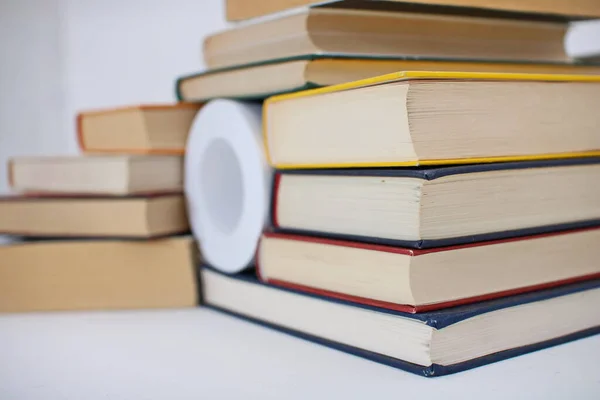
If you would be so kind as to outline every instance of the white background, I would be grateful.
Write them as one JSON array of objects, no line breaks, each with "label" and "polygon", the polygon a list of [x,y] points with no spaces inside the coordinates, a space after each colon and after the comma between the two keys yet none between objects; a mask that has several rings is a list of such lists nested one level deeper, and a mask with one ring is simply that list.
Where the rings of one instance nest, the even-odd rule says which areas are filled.
[{"label": "white background", "polygon": [[600,399],[600,335],[580,340],[449,376],[428,379],[308,342],[204,308],[163,311],[76,312],[0,315],[0,400],[120,400],[285,399],[460,400],[480,399],[491,400],[533,400]]},{"label": "white background", "polygon": [[[7,191],[6,160],[11,156],[30,154],[65,154],[77,152],[74,120],[77,110],[140,103],[170,102],[174,100],[173,82],[178,75],[202,70],[201,46],[202,38],[209,33],[226,28],[223,0],[0,0],[0,193]],[[598,50],[600,43],[600,24],[583,23],[575,32],[584,36],[567,38],[568,50],[585,54]]]},{"label": "white background", "polygon": [[6,162],[10,156],[29,154],[71,154],[77,152],[75,137],[75,117],[77,110],[140,103],[174,102],[174,81],[177,76],[198,71],[204,67],[201,55],[202,38],[209,33],[226,28],[223,1],[217,0],[0,0],[0,193],[7,191]]}]

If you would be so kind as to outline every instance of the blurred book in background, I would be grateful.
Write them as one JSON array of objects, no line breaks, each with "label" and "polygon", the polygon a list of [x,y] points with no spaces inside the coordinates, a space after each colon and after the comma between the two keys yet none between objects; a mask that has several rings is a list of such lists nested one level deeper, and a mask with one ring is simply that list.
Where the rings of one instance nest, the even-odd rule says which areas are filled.
[{"label": "blurred book in background", "polygon": [[63,157],[54,156],[18,157],[9,163],[10,183],[20,194],[0,200],[0,231],[11,235],[17,240],[1,248],[3,263],[0,272],[0,312],[102,309],[188,307],[197,305],[198,297],[196,272],[197,256],[193,240],[188,234],[189,228],[182,191],[183,169],[181,155],[143,155],[143,153],[182,153],[192,119],[200,105],[139,106],[82,113],[78,118],[80,142],[84,155]]},{"label": "blurred book in background", "polygon": [[586,0],[552,1],[526,0],[515,1],[497,0],[416,0],[383,0],[379,1],[359,0],[334,0],[326,1],[304,0],[273,0],[269,1],[253,0],[225,0],[226,10],[226,16],[229,21],[236,21],[245,20],[299,7],[306,7],[373,8],[390,8],[402,10],[415,10],[465,14],[511,15],[516,18],[527,16],[531,18],[554,18],[565,19],[600,18],[600,6],[597,2]]},{"label": "blurred book in background", "polygon": [[600,74],[600,65],[560,63],[540,63],[524,62],[520,63],[448,60],[408,60],[382,57],[378,58],[360,58],[355,56],[306,55],[285,59],[277,59],[261,62],[211,70],[180,77],[176,83],[176,91],[179,101],[198,102],[220,97],[226,97],[244,100],[259,100],[273,95],[339,84],[400,71],[450,71],[502,73],[583,74],[587,75]]},{"label": "blurred book in background", "polygon": [[98,240],[44,240],[17,242],[0,248],[0,312],[21,312],[44,311],[192,307],[198,303],[198,295],[196,284],[196,254],[192,239],[188,237],[173,237],[165,239],[150,241],[123,241],[106,238]]},{"label": "blurred book in background", "polygon": [[[229,19],[245,19],[252,15],[261,15],[292,7],[288,11],[251,19],[230,29],[211,35],[204,40],[203,58],[209,70],[180,77],[175,84],[179,100],[196,102],[221,97],[244,99],[262,99],[271,95],[348,82],[402,70],[484,72],[597,74],[600,67],[584,64],[591,61],[580,49],[573,52],[570,43],[576,41],[588,47],[593,40],[585,40],[579,26],[587,27],[588,21],[579,23],[567,34],[571,21],[600,15],[600,9],[586,1],[565,5],[554,2],[494,2],[450,1],[436,2],[368,1],[293,2],[285,1],[264,2],[231,0],[227,2],[228,13],[238,16]],[[585,57],[576,61],[571,53]]]}]

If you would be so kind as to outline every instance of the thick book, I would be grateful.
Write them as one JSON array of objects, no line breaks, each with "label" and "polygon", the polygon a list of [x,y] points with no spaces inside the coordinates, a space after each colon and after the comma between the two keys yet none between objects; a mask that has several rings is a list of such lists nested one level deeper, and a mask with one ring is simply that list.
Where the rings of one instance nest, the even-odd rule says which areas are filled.
[{"label": "thick book", "polygon": [[420,250],[304,236],[274,233],[263,233],[257,252],[256,273],[262,281],[274,285],[389,309],[411,313],[435,310],[562,285],[573,282],[600,278],[600,251],[595,244],[600,242],[600,228],[592,228],[471,244]]},{"label": "thick book", "polygon": [[203,301],[209,306],[280,331],[381,363],[428,377],[434,377],[458,372],[594,334],[600,333],[600,315],[597,311],[597,305],[600,300],[600,279],[556,288],[432,312],[415,314],[399,312],[262,284],[252,273],[228,275],[203,267],[201,274],[203,289]]},{"label": "thick book", "polygon": [[11,196],[0,198],[0,233],[18,236],[37,237],[100,237],[123,238],[151,238],[189,232],[189,228],[183,195],[179,194],[156,194],[140,196],[83,196],[39,195]]},{"label": "thick book", "polygon": [[166,105],[141,105],[81,112],[77,117],[77,131],[79,146],[83,151],[91,153],[122,153],[145,154],[149,153],[162,154],[183,154],[188,133],[194,118],[201,105],[197,104],[179,103]]},{"label": "thick book", "polygon": [[403,12],[389,12],[335,8],[306,8],[292,14],[238,26],[209,36],[204,40],[203,54],[206,67],[219,68],[278,58],[315,54],[366,56],[374,57],[399,56],[410,58],[434,58],[509,61],[550,62],[567,62],[571,60],[564,50],[563,42],[568,26],[565,22],[519,20],[479,17]]},{"label": "thick book", "polygon": [[38,193],[87,194],[116,195],[123,195],[165,192],[182,192],[183,176],[183,165],[181,156],[167,155],[110,155],[17,157],[10,160],[9,165],[9,182],[12,188],[21,192]]},{"label": "thick book", "polygon": [[263,127],[268,156],[272,164],[279,168],[323,168],[432,165],[554,158],[600,154],[600,138],[596,128],[600,123],[600,115],[592,105],[600,101],[600,76],[463,72],[405,71],[339,85],[271,97],[265,101]]},{"label": "thick book", "polygon": [[401,58],[359,58],[347,56],[307,55],[266,61],[209,70],[194,74],[183,76],[177,79],[175,85],[176,96],[180,101],[191,102],[200,102],[216,98],[232,98],[244,100],[260,100],[274,95],[344,83],[404,70],[441,71],[502,72],[519,73],[591,74],[600,74],[600,65],[573,64],[567,63],[549,63],[543,64],[526,62],[520,63],[453,60],[427,59],[418,60]]},{"label": "thick book", "polygon": [[239,21],[263,16],[298,7],[321,7],[362,8],[384,9],[455,14],[499,16],[522,19],[558,18],[563,19],[600,18],[600,4],[592,0],[547,1],[531,0],[508,1],[488,0],[389,0],[385,1],[337,0],[322,1],[318,0],[226,0],[226,16],[228,21]]},{"label": "thick book", "polygon": [[52,240],[16,242],[0,247],[0,312],[26,312],[72,310],[121,309],[191,307],[198,305],[198,288],[195,268],[197,260],[196,248],[191,237],[176,237],[150,241],[84,240]]},{"label": "thick book", "polygon": [[271,214],[274,227],[282,231],[415,248],[428,248],[520,236],[600,224],[600,187],[595,183],[600,173],[600,156],[567,159],[475,164],[454,166],[376,169],[347,169],[280,171],[275,175]]}]

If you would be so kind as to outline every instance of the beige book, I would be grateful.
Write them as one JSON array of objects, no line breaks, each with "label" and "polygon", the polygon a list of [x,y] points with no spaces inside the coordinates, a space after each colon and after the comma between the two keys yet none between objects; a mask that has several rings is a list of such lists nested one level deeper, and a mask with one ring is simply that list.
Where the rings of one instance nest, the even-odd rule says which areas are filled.
[{"label": "beige book", "polygon": [[360,237],[373,241],[409,242],[410,246],[436,247],[451,244],[479,241],[486,235],[493,234],[493,238],[510,237],[525,230],[546,231],[572,224],[600,223],[600,186],[596,184],[600,171],[600,157],[546,161],[491,163],[467,166],[414,169],[370,169],[315,171],[284,173],[277,174],[272,212],[274,225],[281,229],[355,238]]},{"label": "beige book", "polygon": [[343,7],[372,7],[381,3],[389,3],[389,7],[406,8],[418,6],[423,10],[431,9],[439,11],[441,7],[446,7],[454,12],[460,12],[467,13],[488,11],[493,12],[508,12],[532,14],[535,18],[535,14],[560,16],[569,18],[600,18],[600,3],[595,0],[570,0],[566,1],[534,0],[400,0],[389,0],[385,2],[378,2],[347,0],[343,1],[293,0],[226,0],[226,16],[228,21],[239,21],[261,16],[296,7],[308,6]]},{"label": "beige book", "polygon": [[249,98],[261,99],[279,93],[296,91],[302,89],[334,85],[368,78],[399,71],[455,71],[478,72],[533,73],[575,74],[600,74],[600,65],[562,64],[469,62],[450,60],[417,60],[357,58],[344,58],[323,56],[292,61],[286,60],[255,65],[244,65],[224,70],[210,70],[200,73],[179,78],[177,82],[177,90],[180,100],[191,102],[205,101],[210,99],[222,97]]},{"label": "beige book", "polygon": [[90,155],[86,156],[56,156],[18,157],[11,160],[9,166],[9,181],[14,189],[24,192],[43,192],[73,194],[92,194],[123,195],[162,192],[178,192],[182,190],[183,174],[182,157],[173,155]]},{"label": "beige book", "polygon": [[46,241],[18,243],[0,247],[0,312],[20,312],[66,310],[125,309],[150,308],[193,307],[198,303],[196,276],[196,258],[194,242],[188,236],[148,241],[123,241],[111,240],[89,241]]},{"label": "beige book", "polygon": [[104,236],[115,237],[154,237],[185,232],[189,229],[183,196],[177,195],[159,195],[143,197],[33,197],[29,196],[7,197],[0,200],[0,232],[8,234],[28,236],[75,236],[98,237]]},{"label": "beige book", "polygon": [[265,104],[264,125],[266,144],[272,164],[279,168],[303,168],[432,165],[565,157],[597,154],[600,149],[600,137],[597,133],[600,117],[593,104],[600,102],[600,76],[456,72],[406,71],[329,87],[269,98]]},{"label": "beige book", "polygon": [[380,306],[406,312],[417,312],[469,303],[557,286],[570,282],[600,277],[600,249],[593,244],[600,241],[600,228],[545,235],[529,236],[515,240],[485,242],[456,247],[451,246],[422,250],[391,246],[379,246],[347,241],[324,239],[307,236],[268,233],[263,235],[259,246],[257,263],[261,279],[268,283],[295,288],[301,287],[316,293],[328,292],[331,296],[366,304]]},{"label": "beige book", "polygon": [[88,111],[80,113],[77,118],[79,147],[86,152],[150,153],[169,154],[183,154],[189,130],[192,122],[201,105],[180,103],[171,105],[145,105],[93,111]]},{"label": "beige book", "polygon": [[548,62],[564,62],[569,60],[563,45],[567,24],[560,22],[529,21],[446,15],[317,8],[307,10],[291,15],[238,27],[207,37],[204,43],[204,61],[209,68],[218,68],[274,59],[316,54],[381,57],[392,56],[455,59]]},{"label": "beige book", "polygon": [[[430,368],[417,370],[420,375],[433,376],[444,374],[444,366],[456,366],[457,370],[472,368],[478,365],[535,350],[524,346],[539,344],[536,348],[551,346],[554,339],[566,341],[595,333],[600,323],[600,315],[597,311],[600,293],[597,283],[541,292],[537,295],[516,296],[505,301],[475,303],[469,307],[453,308],[440,312],[417,314],[389,312],[381,308],[376,309],[358,306],[350,302],[333,301],[327,297],[306,295],[298,291],[290,291],[260,283],[253,277],[246,274],[227,275],[208,269],[202,269],[203,301],[208,305],[317,342],[356,355],[415,372],[418,367],[402,364],[399,360]],[[475,364],[461,363],[488,355]],[[515,348],[513,353],[494,354]]]}]

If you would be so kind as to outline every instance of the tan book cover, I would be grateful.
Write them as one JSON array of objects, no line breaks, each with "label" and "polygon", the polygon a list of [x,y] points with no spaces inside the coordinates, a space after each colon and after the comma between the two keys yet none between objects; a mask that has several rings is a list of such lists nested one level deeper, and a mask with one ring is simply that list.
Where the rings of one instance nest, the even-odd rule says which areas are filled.
[{"label": "tan book cover", "polygon": [[18,242],[0,247],[0,312],[21,312],[67,310],[128,309],[149,308],[193,307],[198,304],[198,293],[196,273],[196,247],[191,237],[175,237],[148,241],[87,240]]},{"label": "tan book cover", "polygon": [[[463,8],[467,10],[478,10],[496,12],[507,12],[546,15],[550,15],[572,19],[583,18],[600,18],[600,2],[593,0],[473,0],[387,0],[394,6],[400,7],[405,6],[442,7]],[[228,21],[239,21],[266,15],[297,7],[324,5],[325,6],[346,7],[355,6],[359,4],[364,7],[369,7],[368,1],[328,1],[306,0],[226,0],[226,16]]]},{"label": "tan book cover", "polygon": [[190,126],[201,104],[178,103],[167,105],[141,105],[83,112],[77,116],[77,132],[80,149],[86,152],[101,153],[122,153],[145,154],[149,153],[160,154],[183,154]]}]

